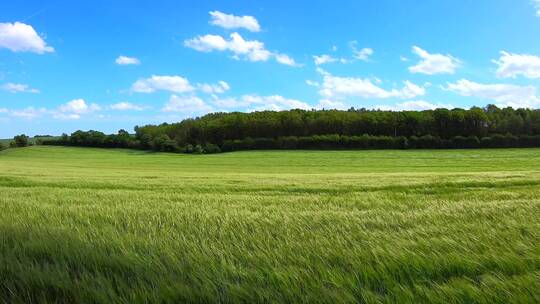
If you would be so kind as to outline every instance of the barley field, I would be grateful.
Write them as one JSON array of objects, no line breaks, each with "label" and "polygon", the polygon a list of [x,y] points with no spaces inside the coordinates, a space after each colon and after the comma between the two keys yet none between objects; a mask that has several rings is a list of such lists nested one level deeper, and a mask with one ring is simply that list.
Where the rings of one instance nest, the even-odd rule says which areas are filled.
[{"label": "barley field", "polygon": [[238,303],[534,303],[540,302],[540,149],[408,151],[285,151],[244,152],[210,155],[186,155],[120,150],[36,146],[0,151],[0,300],[5,303],[169,303],[197,302]]}]

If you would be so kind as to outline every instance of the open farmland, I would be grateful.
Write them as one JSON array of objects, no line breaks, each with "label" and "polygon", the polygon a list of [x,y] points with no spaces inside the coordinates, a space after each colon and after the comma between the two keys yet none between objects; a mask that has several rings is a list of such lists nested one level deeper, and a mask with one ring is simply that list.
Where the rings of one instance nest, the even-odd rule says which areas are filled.
[{"label": "open farmland", "polygon": [[241,152],[207,155],[152,153],[138,151],[36,146],[0,151],[0,299],[5,302],[124,302],[335,302],[387,303],[391,302],[540,303],[540,149],[405,151],[295,151]]}]

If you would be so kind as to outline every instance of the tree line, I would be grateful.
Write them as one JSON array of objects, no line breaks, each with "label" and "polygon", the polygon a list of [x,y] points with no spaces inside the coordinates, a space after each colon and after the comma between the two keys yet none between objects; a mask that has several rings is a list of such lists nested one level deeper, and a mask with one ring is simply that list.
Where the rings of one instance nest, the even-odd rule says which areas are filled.
[{"label": "tree line", "polygon": [[116,134],[107,135],[98,131],[79,131],[51,140],[44,140],[43,144],[101,147],[131,148],[160,151],[194,153],[214,153],[228,151],[259,149],[408,149],[526,147],[540,147],[540,110],[527,109],[499,108],[493,105],[489,105],[484,108],[475,107],[468,109],[441,109],[421,111],[390,111],[359,109],[352,108],[346,111],[336,110],[312,110],[266,111],[247,113],[215,113],[170,124],[136,126],[134,135],[122,129]]}]

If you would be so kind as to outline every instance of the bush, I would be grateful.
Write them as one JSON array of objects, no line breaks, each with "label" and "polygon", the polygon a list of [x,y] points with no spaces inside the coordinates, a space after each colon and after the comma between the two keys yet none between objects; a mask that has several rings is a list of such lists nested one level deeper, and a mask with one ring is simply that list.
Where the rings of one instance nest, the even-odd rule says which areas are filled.
[{"label": "bush", "polygon": [[14,137],[15,148],[16,147],[27,147],[29,144],[29,137],[24,134],[22,134]]},{"label": "bush", "polygon": [[203,154],[204,152],[204,150],[202,146],[198,144],[194,147],[193,152],[193,154]]},{"label": "bush", "polygon": [[457,136],[452,139],[452,148],[464,149],[465,148],[476,148],[480,147],[482,142],[475,136],[465,137],[461,136]]},{"label": "bush", "polygon": [[218,145],[207,143],[204,147],[204,153],[209,154],[221,153],[221,150]]},{"label": "bush", "polygon": [[296,149],[298,145],[298,138],[294,136],[289,136],[287,137],[282,137],[278,138],[279,147],[282,149]]}]

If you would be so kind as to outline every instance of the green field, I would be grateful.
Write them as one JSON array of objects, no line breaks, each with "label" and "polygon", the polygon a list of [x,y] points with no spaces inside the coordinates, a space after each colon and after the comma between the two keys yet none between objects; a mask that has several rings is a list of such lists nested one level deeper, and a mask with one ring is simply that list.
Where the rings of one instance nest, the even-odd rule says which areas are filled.
[{"label": "green field", "polygon": [[540,303],[540,149],[421,151],[338,151],[242,152],[200,156],[129,151],[37,146],[0,151],[0,299],[4,302],[49,302],[72,303],[264,302],[467,303]]}]

